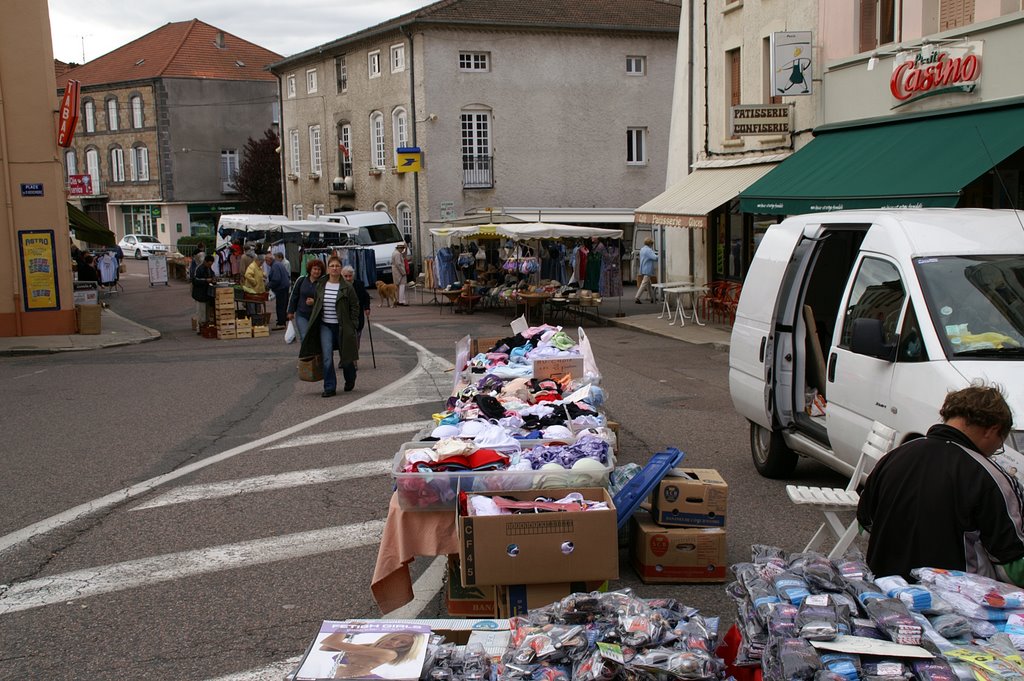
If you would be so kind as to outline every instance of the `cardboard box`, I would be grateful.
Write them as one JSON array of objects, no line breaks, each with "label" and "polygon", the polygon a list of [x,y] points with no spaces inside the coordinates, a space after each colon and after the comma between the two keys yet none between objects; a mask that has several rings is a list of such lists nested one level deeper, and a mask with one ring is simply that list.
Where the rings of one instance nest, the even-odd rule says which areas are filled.
[{"label": "cardboard box", "polygon": [[533,378],[540,379],[553,378],[559,380],[566,375],[570,375],[574,378],[581,378],[584,373],[584,361],[582,357],[573,357],[569,358],[560,358],[536,359],[532,361]]},{"label": "cardboard box", "polygon": [[445,592],[446,607],[449,615],[457,617],[481,617],[492,618],[496,617],[495,586],[464,586],[461,581],[460,565],[457,556],[449,556],[447,566]]},{"label": "cardboard box", "polygon": [[[585,499],[605,502],[608,508],[604,510],[485,516],[457,516],[457,528],[460,546],[462,585],[540,584],[558,582],[587,581],[602,581],[618,578],[617,520],[613,501],[605,488],[558,489],[558,496],[562,497],[571,492],[580,492]],[[534,500],[537,496],[537,490],[480,493],[490,496],[500,495],[520,500]]]},{"label": "cardboard box", "polygon": [[95,335],[101,333],[101,305],[75,305],[78,333],[85,335]]},{"label": "cardboard box", "polygon": [[663,526],[682,527],[725,527],[726,521],[728,487],[726,483],[715,469],[677,468],[669,472],[656,488],[653,501],[653,516],[656,523]]},{"label": "cardboard box", "polygon": [[589,593],[593,591],[607,591],[607,581],[593,581],[591,582],[577,582],[545,584],[508,585],[495,587],[496,591],[496,610],[499,618],[507,618],[520,615],[525,615],[530,610],[547,606],[575,593]]},{"label": "cardboard box", "polygon": [[640,579],[646,583],[708,583],[725,582],[728,564],[726,531],[721,528],[667,528],[656,525],[647,513],[639,512],[633,516],[633,535],[632,558],[634,567]]},{"label": "cardboard box", "polygon": [[75,281],[73,284],[73,301],[75,305],[98,305],[98,286],[96,282],[81,282]]},{"label": "cardboard box", "polygon": [[486,352],[494,346],[499,341],[505,337],[487,337],[485,338],[480,338],[472,339],[470,345],[470,357],[474,356],[482,352]]}]

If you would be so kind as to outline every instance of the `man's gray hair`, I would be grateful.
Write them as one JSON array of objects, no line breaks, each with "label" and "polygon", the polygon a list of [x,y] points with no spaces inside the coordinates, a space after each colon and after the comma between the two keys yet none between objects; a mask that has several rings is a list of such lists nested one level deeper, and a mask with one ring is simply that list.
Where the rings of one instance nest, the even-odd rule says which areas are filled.
[{"label": "man's gray hair", "polygon": [[343,275],[349,273],[356,274],[354,269],[351,265],[347,265],[342,268],[341,273]]}]

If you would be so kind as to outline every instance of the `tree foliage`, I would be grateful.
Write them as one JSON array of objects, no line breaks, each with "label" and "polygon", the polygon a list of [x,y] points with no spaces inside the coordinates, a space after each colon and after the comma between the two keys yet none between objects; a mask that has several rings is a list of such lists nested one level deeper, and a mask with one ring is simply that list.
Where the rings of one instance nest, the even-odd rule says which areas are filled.
[{"label": "tree foliage", "polygon": [[236,178],[236,188],[243,199],[250,204],[252,212],[259,214],[283,214],[280,156],[277,150],[280,144],[278,136],[272,129],[267,129],[260,140],[249,138],[243,150],[243,155]]}]

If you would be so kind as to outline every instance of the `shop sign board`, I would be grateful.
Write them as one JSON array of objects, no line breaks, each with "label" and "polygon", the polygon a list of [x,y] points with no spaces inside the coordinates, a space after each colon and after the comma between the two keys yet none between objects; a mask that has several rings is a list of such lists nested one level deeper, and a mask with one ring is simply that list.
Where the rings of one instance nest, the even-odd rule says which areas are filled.
[{"label": "shop sign board", "polygon": [[56,272],[56,259],[54,230],[25,230],[18,233],[19,256],[21,267],[21,279],[24,307],[26,311],[58,310],[60,306]]},{"label": "shop sign board", "polygon": [[770,43],[771,94],[782,96],[811,96],[813,91],[812,31],[795,31],[793,32],[779,32],[771,34]]},{"label": "shop sign board", "polygon": [[730,134],[736,136],[789,134],[792,130],[792,107],[788,104],[781,104],[775,105],[766,104],[762,105],[738,105],[730,108]]},{"label": "shop sign board", "polygon": [[707,215],[686,215],[636,212],[635,217],[635,224],[662,227],[695,228],[702,229],[707,227]]},{"label": "shop sign board", "polygon": [[891,107],[894,109],[924,98],[949,93],[972,93],[979,83],[982,69],[982,42],[976,41],[958,45],[938,48],[926,44],[919,51],[903,53],[903,60],[897,55],[889,85],[891,94],[898,102]]},{"label": "shop sign board", "polygon": [[440,201],[440,219],[443,221],[450,221],[456,219],[455,206],[455,201]]},{"label": "shop sign board", "polygon": [[397,159],[396,171],[400,173],[413,172],[418,172],[422,170],[422,150],[418,147],[400,147],[396,149]]},{"label": "shop sign board", "polygon": [[68,81],[62,99],[59,111],[59,124],[57,142],[60,147],[67,148],[71,146],[79,115],[80,87],[80,82],[72,79]]},{"label": "shop sign board", "polygon": [[68,192],[69,196],[87,196],[93,194],[92,179],[90,174],[74,174],[69,176],[68,181]]},{"label": "shop sign board", "polygon": [[155,284],[163,284],[168,285],[168,279],[167,256],[150,254],[147,258],[148,264],[149,282],[151,286]]}]

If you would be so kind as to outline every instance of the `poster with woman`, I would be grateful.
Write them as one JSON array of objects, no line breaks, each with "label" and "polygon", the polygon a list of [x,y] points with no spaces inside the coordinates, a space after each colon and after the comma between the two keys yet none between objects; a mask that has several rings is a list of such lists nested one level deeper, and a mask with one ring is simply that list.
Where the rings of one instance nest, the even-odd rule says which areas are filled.
[{"label": "poster with woman", "polygon": [[344,620],[340,621],[324,621],[316,638],[302,662],[296,675],[296,681],[320,681],[326,679],[352,679],[356,680],[387,679],[394,681],[413,681],[418,680],[424,663],[430,630],[429,626],[406,622]]}]

